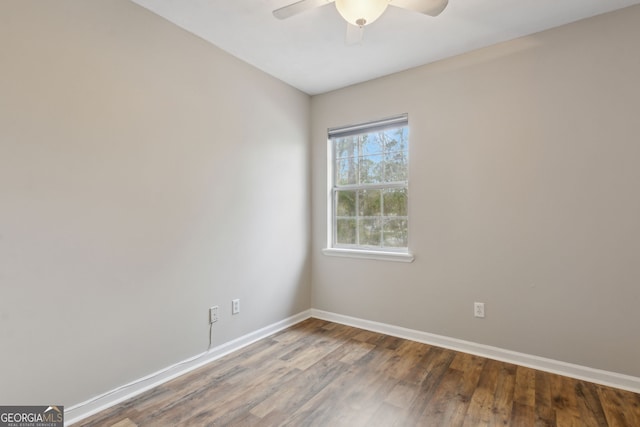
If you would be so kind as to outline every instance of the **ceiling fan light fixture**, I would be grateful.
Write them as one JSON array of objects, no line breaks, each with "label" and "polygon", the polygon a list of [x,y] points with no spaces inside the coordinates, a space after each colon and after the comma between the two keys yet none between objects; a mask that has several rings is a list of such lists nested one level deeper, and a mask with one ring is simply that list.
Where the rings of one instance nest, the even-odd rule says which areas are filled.
[{"label": "ceiling fan light fixture", "polygon": [[380,17],[387,7],[389,3],[389,0],[335,0],[336,9],[346,21],[353,25],[361,27],[370,24]]}]

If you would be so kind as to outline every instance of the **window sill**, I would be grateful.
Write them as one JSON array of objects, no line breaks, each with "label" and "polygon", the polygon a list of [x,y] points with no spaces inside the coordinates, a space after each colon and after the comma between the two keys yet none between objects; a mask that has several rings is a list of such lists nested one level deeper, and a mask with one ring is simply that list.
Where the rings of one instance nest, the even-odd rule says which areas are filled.
[{"label": "window sill", "polygon": [[413,262],[415,258],[412,254],[408,253],[373,251],[335,248],[326,248],[322,250],[324,255],[330,256],[354,258],[401,262],[409,263]]}]

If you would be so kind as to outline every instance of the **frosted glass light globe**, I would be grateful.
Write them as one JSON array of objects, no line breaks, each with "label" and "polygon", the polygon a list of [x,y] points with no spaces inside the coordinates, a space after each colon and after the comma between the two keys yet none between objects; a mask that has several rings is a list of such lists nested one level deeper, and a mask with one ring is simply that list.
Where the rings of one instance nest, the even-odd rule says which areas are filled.
[{"label": "frosted glass light globe", "polygon": [[345,20],[351,24],[362,27],[373,22],[381,16],[388,6],[389,0],[336,0],[335,4],[338,11]]}]

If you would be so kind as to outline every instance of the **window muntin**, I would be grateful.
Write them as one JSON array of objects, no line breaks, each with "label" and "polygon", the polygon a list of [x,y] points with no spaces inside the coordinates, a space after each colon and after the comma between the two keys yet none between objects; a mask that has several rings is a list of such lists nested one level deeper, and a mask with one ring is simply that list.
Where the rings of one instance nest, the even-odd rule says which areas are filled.
[{"label": "window muntin", "polygon": [[343,128],[329,130],[332,168],[331,209],[331,225],[330,247],[336,248],[399,252],[408,252],[408,120],[406,115],[396,117],[376,122]]}]

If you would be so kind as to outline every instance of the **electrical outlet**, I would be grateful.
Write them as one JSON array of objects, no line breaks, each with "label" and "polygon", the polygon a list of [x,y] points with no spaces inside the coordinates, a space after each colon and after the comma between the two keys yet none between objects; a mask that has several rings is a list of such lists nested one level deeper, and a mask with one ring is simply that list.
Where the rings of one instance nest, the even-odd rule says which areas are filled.
[{"label": "electrical outlet", "polygon": [[218,321],[218,306],[211,306],[209,310],[209,322],[210,324],[214,323]]},{"label": "electrical outlet", "polygon": [[232,301],[232,314],[238,314],[240,311],[240,301],[239,299],[235,299],[233,300]]},{"label": "electrical outlet", "polygon": [[484,318],[485,316],[485,308],[484,303],[480,302],[475,302],[474,305],[474,316],[480,318]]}]

